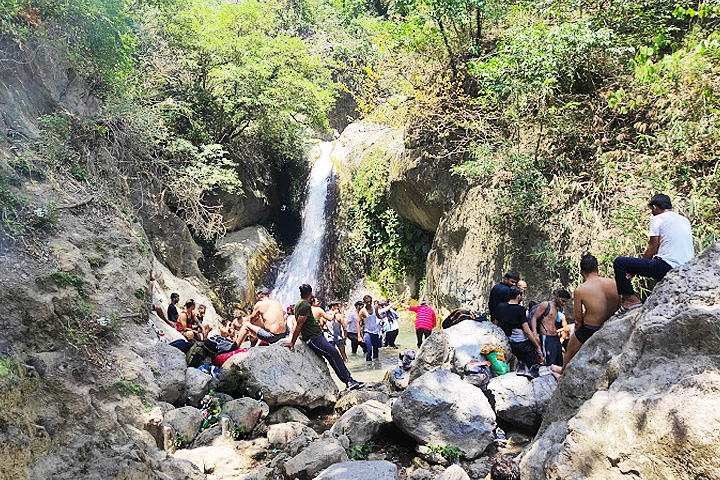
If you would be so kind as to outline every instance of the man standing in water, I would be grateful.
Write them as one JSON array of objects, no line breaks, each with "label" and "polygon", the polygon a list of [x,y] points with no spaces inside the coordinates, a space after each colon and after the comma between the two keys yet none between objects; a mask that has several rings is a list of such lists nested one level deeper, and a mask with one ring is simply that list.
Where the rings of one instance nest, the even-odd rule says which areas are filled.
[{"label": "man standing in water", "polygon": [[361,336],[362,328],[359,324],[359,314],[364,304],[362,301],[357,301],[354,305],[354,310],[347,316],[347,336],[351,343],[351,350],[353,354],[357,354],[358,345],[360,345],[364,353],[366,354],[367,348],[364,342],[361,342]]},{"label": "man standing in water", "polygon": [[242,322],[243,324],[237,338],[237,344],[239,348],[246,338],[251,332],[260,340],[266,343],[271,344],[276,342],[286,337],[287,333],[284,310],[280,302],[269,299],[269,290],[263,286],[257,293],[257,302],[250,316]]},{"label": "man standing in water", "polygon": [[582,257],[580,264],[580,270],[585,282],[576,288],[573,295],[573,304],[575,327],[575,332],[570,338],[562,367],[551,366],[553,374],[559,378],[568,364],[584,343],[596,332],[600,329],[606,320],[612,316],[620,304],[620,300],[615,283],[612,279],[598,276],[598,261],[594,256],[587,254]]},{"label": "man standing in water", "polygon": [[313,295],[311,286],[307,284],[300,285],[301,300],[295,305],[294,310],[296,317],[297,327],[294,332],[290,342],[283,343],[283,346],[293,350],[298,337],[302,332],[302,338],[309,347],[319,355],[326,359],[340,380],[347,385],[348,389],[355,389],[363,387],[364,383],[355,381],[348,370],[339,353],[327,340],[324,336],[318,321],[313,315],[310,301]]},{"label": "man standing in water", "polygon": [[370,361],[379,357],[379,348],[381,347],[380,328],[378,317],[377,306],[373,304],[372,296],[366,294],[363,298],[364,305],[359,314],[359,318],[358,322],[364,324],[364,328],[363,341],[366,346],[366,361]]}]

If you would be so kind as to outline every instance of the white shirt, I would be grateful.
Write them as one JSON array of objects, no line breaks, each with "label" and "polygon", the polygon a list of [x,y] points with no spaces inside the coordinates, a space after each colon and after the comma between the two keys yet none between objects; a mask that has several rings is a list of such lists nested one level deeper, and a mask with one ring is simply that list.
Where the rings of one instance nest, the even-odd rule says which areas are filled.
[{"label": "white shirt", "polygon": [[656,256],[659,257],[673,268],[681,266],[691,261],[695,256],[694,245],[691,226],[689,220],[685,217],[669,210],[660,214],[652,216],[649,223],[649,237],[659,236],[659,248]]},{"label": "white shirt", "polygon": [[372,312],[374,313],[370,314],[364,307],[363,309],[367,315],[364,320],[364,329],[366,333],[379,334],[380,332],[380,328],[377,316],[373,307]]}]

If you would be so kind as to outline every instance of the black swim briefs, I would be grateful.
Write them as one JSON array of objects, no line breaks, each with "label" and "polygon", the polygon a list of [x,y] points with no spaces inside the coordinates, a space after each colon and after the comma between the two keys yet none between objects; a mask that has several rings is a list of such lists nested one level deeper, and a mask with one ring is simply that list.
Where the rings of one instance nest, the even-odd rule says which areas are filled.
[{"label": "black swim briefs", "polygon": [[262,328],[260,328],[257,333],[257,337],[261,340],[269,344],[272,344],[282,339],[287,337],[287,331],[282,333],[276,334],[270,332]]},{"label": "black swim briefs", "polygon": [[575,330],[575,335],[578,341],[583,344],[594,334],[602,327],[600,326],[588,326],[583,324]]}]

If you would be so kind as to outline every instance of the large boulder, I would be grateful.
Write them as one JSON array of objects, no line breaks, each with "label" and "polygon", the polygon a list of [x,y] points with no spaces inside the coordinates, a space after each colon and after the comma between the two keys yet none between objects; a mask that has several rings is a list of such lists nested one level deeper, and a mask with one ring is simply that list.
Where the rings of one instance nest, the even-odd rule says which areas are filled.
[{"label": "large boulder", "polygon": [[345,462],[349,460],[346,452],[341,443],[337,439],[328,438],[318,440],[314,442],[295,456],[287,461],[283,466],[285,473],[288,478],[307,478],[311,477],[320,471],[334,464]]},{"label": "large boulder", "polygon": [[216,244],[217,252],[216,265],[220,274],[221,281],[228,289],[233,298],[242,304],[252,304],[255,300],[255,285],[264,273],[272,260],[276,257],[279,251],[277,244],[273,238],[263,226],[252,226],[229,234],[221,238]]},{"label": "large boulder", "polygon": [[452,327],[439,331],[435,331],[423,344],[409,373],[409,379],[410,383],[424,374],[437,368],[448,369],[463,377],[465,365],[473,360],[484,360],[484,356],[479,352],[485,344],[494,344],[506,350],[506,361],[511,357],[510,347],[507,337],[501,329],[490,322],[464,321]]},{"label": "large boulder", "polygon": [[720,244],[716,243],[688,265],[671,271],[657,286],[642,308],[609,320],[602,329],[587,341],[567,367],[549,404],[540,432],[526,449],[521,462],[523,479],[584,479],[671,478],[675,479],[720,478],[720,392],[717,387],[720,383],[720,302]]},{"label": "large boulder", "polygon": [[335,464],[324,470],[316,477],[316,480],[398,480],[398,469],[396,465],[388,461],[352,461]]},{"label": "large boulder", "polygon": [[311,441],[317,439],[317,434],[309,427],[297,422],[288,422],[270,426],[267,435],[269,443],[275,447],[282,449],[290,443],[301,437],[305,437],[311,440]]},{"label": "large boulder", "polygon": [[451,465],[442,473],[438,476],[436,480],[471,480],[468,474],[460,465]]},{"label": "large boulder", "polygon": [[536,430],[540,425],[543,413],[549,400],[557,385],[555,377],[551,375],[545,375],[531,380],[526,377],[512,372],[495,378],[489,381],[487,388],[494,400],[494,410],[498,418],[525,430]]},{"label": "large boulder", "polygon": [[302,412],[294,407],[284,406],[279,409],[274,411],[269,414],[267,422],[270,425],[278,424],[288,422],[297,422],[306,425],[310,425],[310,419]]},{"label": "large boulder", "polygon": [[392,417],[394,422],[401,430],[420,443],[452,446],[460,449],[467,458],[477,458],[493,440],[493,434],[496,424],[495,414],[482,390],[464,381],[457,375],[447,370],[435,370],[424,375],[413,382],[394,403],[392,409]]},{"label": "large boulder", "polygon": [[331,428],[331,432],[340,435],[345,435],[349,438],[351,445],[362,445],[376,436],[382,427],[389,425],[392,421],[391,407],[387,404],[381,403],[375,400],[370,400],[360,405],[354,406],[346,412],[335,422]]},{"label": "large boulder", "polygon": [[324,360],[302,342],[298,342],[293,351],[278,344],[252,348],[247,352],[234,355],[223,366],[223,382],[220,389],[229,393],[245,392],[251,396],[261,396],[272,408],[284,405],[297,406],[311,409],[333,405],[337,399],[338,389]]},{"label": "large boulder", "polygon": [[173,430],[175,438],[181,438],[183,443],[187,445],[194,440],[199,431],[203,421],[203,417],[200,410],[191,406],[187,406],[181,408],[175,409],[168,412],[164,415],[164,423],[170,426]]}]

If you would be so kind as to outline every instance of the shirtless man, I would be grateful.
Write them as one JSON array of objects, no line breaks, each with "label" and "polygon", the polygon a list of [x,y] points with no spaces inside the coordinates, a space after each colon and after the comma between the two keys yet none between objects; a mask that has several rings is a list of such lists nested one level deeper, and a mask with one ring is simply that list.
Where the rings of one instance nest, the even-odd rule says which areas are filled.
[{"label": "shirtless man", "polygon": [[257,295],[257,302],[248,318],[244,319],[242,327],[238,335],[236,343],[239,347],[250,334],[269,344],[274,343],[286,337],[287,333],[284,311],[281,303],[277,301],[269,299],[269,290],[263,287],[258,290]]},{"label": "shirtless man", "polygon": [[598,276],[598,260],[593,256],[588,254],[582,257],[580,264],[580,270],[585,282],[576,288],[573,296],[574,308],[575,333],[570,338],[562,367],[552,366],[552,373],[559,378],[565,368],[581,347],[591,336],[601,328],[604,323],[620,307],[620,297],[613,279]]},{"label": "shirtless man", "polygon": [[555,292],[555,298],[551,301],[546,301],[539,303],[533,315],[530,319],[530,326],[532,331],[535,335],[539,335],[545,365],[556,365],[561,367],[563,364],[562,346],[558,335],[557,324],[559,313],[570,299],[570,294],[565,290],[562,289]]}]

